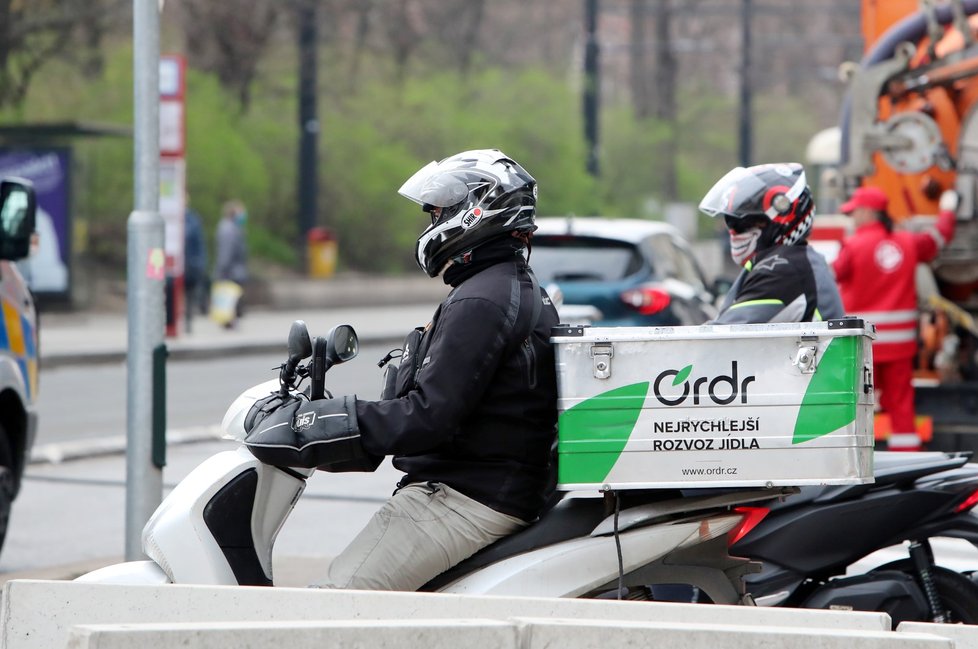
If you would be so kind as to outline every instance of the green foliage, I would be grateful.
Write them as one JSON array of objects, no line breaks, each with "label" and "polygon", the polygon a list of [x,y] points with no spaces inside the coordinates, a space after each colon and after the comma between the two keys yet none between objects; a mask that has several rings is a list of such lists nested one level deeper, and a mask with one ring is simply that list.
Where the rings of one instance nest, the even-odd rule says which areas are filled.
[{"label": "green foliage", "polygon": [[[661,218],[661,176],[674,138],[679,199],[695,204],[716,179],[736,164],[736,104],[710,90],[689,90],[680,99],[681,112],[674,126],[654,119],[637,120],[627,106],[605,103],[600,121],[601,175],[596,180],[585,172],[585,150],[579,90],[551,72],[528,66],[516,71],[476,65],[468,75],[443,70],[413,70],[398,79],[396,65],[367,59],[354,75],[337,53],[324,54],[321,72],[318,224],[333,228],[338,238],[340,268],[388,273],[415,272],[412,247],[427,220],[417,207],[396,193],[402,182],[425,163],[470,148],[499,148],[519,161],[540,183],[540,215],[576,214]],[[224,200],[241,199],[249,210],[248,234],[252,257],[299,269],[301,246],[297,224],[298,116],[294,62],[279,51],[260,73],[246,114],[211,75],[189,68],[187,100],[187,167],[190,201],[203,217],[210,245]],[[52,63],[39,75],[21,109],[0,111],[0,119],[7,123],[72,120],[132,124],[131,46],[118,44],[108,51],[102,77],[81,80],[70,66]],[[132,208],[132,139],[75,140],[75,217],[88,223],[89,252],[124,269],[127,216]],[[757,97],[755,115],[777,114],[777,118],[755,120],[756,160],[799,160],[814,122],[804,105],[785,98]],[[713,224],[704,217],[700,230],[709,233]]]},{"label": "green foliage", "polygon": [[322,140],[324,165],[321,217],[339,232],[340,263],[360,269],[391,272],[413,267],[413,244],[427,221],[418,208],[395,192],[411,174],[429,161],[472,148],[499,148],[516,159],[537,178],[540,188],[539,213],[558,214],[600,210],[594,182],[579,163],[584,155],[574,98],[564,85],[538,71],[527,70],[514,77],[492,69],[467,79],[448,72],[406,79],[401,87],[378,80],[362,85],[358,93],[331,104],[331,117],[325,120]]}]

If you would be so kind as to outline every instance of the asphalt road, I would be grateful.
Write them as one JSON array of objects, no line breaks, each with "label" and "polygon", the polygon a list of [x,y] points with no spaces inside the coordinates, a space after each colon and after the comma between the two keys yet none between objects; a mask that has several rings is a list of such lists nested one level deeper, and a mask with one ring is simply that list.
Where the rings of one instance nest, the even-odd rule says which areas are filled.
[{"label": "asphalt road", "polygon": [[[38,402],[39,424],[37,445],[121,435],[126,435],[127,372],[125,363],[51,367],[41,374]],[[246,388],[277,377],[277,367],[285,360],[281,355],[263,354],[171,362],[167,363],[167,430],[180,430],[218,425],[228,405]],[[364,346],[355,360],[332,368],[327,379],[327,387],[333,386],[334,392],[362,395],[369,398],[379,395],[382,373],[375,363],[387,353],[388,346]]]}]

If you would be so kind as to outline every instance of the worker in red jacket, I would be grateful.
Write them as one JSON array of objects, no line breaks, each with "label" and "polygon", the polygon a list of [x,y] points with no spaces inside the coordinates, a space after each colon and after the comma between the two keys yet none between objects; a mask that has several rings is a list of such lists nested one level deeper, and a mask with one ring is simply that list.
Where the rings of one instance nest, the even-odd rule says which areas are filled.
[{"label": "worker in red jacket", "polygon": [[833,265],[846,313],[876,324],[877,336],[873,346],[875,390],[882,409],[889,413],[892,431],[888,441],[889,451],[919,451],[923,447],[915,427],[914,393],[912,383],[913,363],[917,348],[917,294],[915,282],[916,264],[931,262],[954,235],[958,195],[950,189],[941,196],[939,215],[935,226],[916,232],[894,229],[894,223],[887,213],[888,197],[879,187],[859,187],[840,210],[852,217],[856,230],[844,243]]}]

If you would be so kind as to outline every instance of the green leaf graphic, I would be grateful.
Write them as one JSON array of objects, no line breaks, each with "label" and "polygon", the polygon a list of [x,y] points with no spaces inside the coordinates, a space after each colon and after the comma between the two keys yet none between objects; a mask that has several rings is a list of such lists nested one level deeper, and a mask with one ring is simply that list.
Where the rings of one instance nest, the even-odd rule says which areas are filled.
[{"label": "green leaf graphic", "polygon": [[691,372],[692,368],[692,365],[688,365],[680,371],[674,379],[672,383],[673,386],[676,386],[685,381]]},{"label": "green leaf graphic", "polygon": [[599,483],[604,481],[625,447],[643,407],[649,387],[648,381],[628,385],[596,395],[561,413],[558,423],[559,429],[559,444],[558,481],[565,484],[580,483]]},{"label": "green leaf graphic", "polygon": [[859,369],[856,365],[856,353],[862,341],[853,336],[835,338],[831,340],[820,360],[803,398],[794,429],[792,444],[799,444],[824,436],[852,423],[856,419],[857,383]]}]

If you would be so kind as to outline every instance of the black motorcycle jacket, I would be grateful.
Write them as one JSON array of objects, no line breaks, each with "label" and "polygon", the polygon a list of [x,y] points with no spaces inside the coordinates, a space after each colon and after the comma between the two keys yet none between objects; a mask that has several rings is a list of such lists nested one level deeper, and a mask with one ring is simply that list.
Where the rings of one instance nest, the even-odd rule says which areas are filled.
[{"label": "black motorcycle jacket", "polygon": [[712,322],[720,324],[782,322],[809,322],[843,317],[844,311],[836,284],[823,256],[805,243],[775,246],[757,253],[740,274],[726,296],[718,317]]},{"label": "black motorcycle jacket", "polygon": [[[551,448],[555,438],[557,389],[553,347],[549,340],[551,328],[558,323],[558,314],[544,291],[535,288],[524,257],[512,254],[473,261],[464,267],[451,267],[445,279],[455,286],[439,307],[422,343],[412,388],[398,398],[357,402],[356,411],[364,448],[374,455],[394,455],[393,465],[407,475],[401,482],[442,482],[495,510],[530,522],[538,516],[552,487]],[[530,332],[534,300],[540,301],[535,324]]]}]

